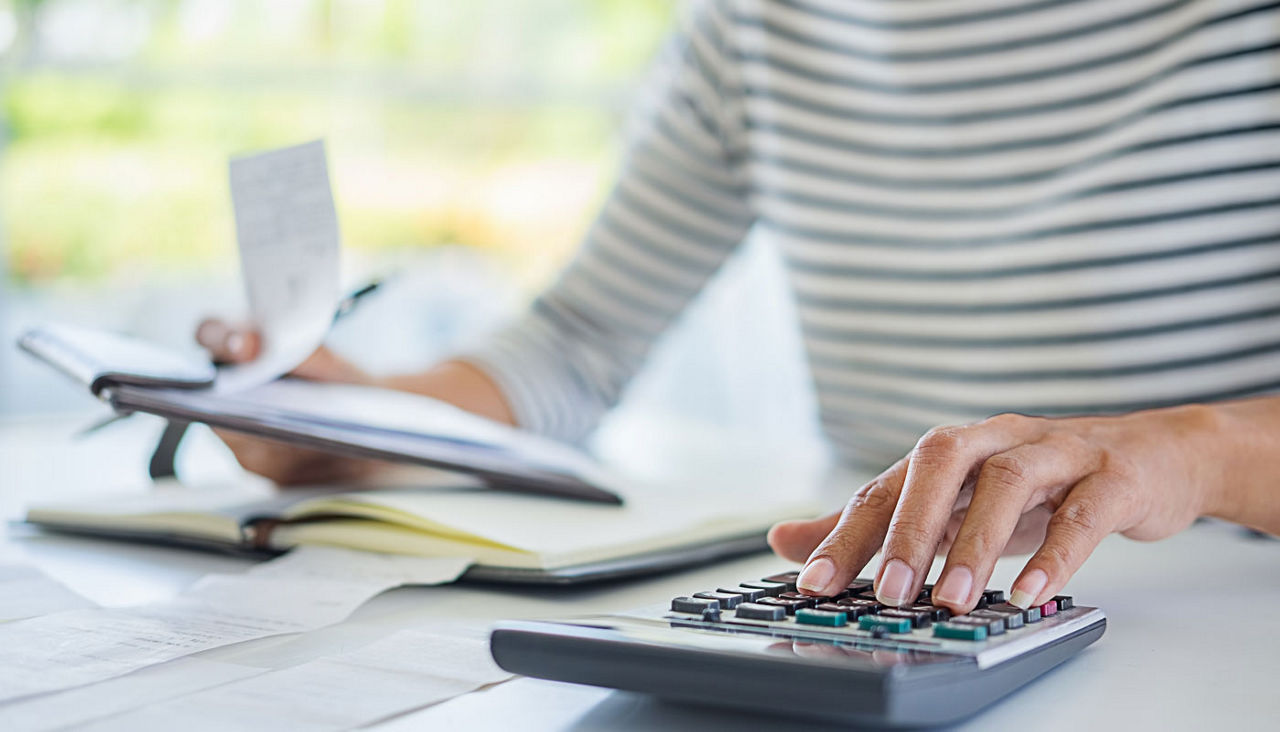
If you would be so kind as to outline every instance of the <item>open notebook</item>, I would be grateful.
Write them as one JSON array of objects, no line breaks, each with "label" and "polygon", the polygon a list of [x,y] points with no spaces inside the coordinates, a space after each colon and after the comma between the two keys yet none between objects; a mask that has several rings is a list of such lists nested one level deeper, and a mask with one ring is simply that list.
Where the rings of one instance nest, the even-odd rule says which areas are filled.
[{"label": "open notebook", "polygon": [[437,467],[482,478],[490,487],[614,504],[622,500],[606,486],[609,480],[589,457],[568,446],[473,415],[447,403],[415,394],[360,385],[315,382],[286,378],[234,392],[215,384],[211,365],[142,341],[109,333],[65,326],[45,326],[27,331],[18,343],[25,350],[76,380],[122,415],[138,412],[155,414],[177,424],[196,422],[347,456]]},{"label": "open notebook", "polygon": [[546,583],[570,583],[613,578],[686,566],[763,549],[765,531],[776,520],[813,515],[815,502],[782,486],[733,487],[669,483],[661,486],[629,487],[624,506],[489,491],[456,476],[436,475],[427,486],[341,492],[331,489],[273,491],[260,487],[197,488],[164,482],[149,493],[99,499],[89,503],[52,504],[29,508],[27,522],[51,530],[247,552],[276,552],[300,545],[328,545],[390,553],[469,557],[475,561],[467,579]]}]

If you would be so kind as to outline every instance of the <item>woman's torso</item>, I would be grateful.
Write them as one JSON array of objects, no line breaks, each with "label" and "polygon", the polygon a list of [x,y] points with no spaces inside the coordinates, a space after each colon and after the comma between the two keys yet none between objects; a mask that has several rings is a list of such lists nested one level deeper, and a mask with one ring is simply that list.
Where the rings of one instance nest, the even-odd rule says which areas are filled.
[{"label": "woman's torso", "polygon": [[1280,6],[1236,0],[1056,0],[857,2],[834,0],[778,0],[734,3],[728,37],[733,76],[726,118],[734,126],[760,227],[777,241],[788,263],[826,431],[848,459],[875,466],[898,457],[930,425],[972,420],[1003,411],[1049,414],[1110,412],[1260,393],[1280,386]]}]

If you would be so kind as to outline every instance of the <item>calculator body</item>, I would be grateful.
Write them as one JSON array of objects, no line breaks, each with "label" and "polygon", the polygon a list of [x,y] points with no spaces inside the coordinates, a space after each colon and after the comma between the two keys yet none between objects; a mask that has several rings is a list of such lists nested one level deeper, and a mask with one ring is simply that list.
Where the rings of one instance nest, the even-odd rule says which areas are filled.
[{"label": "calculator body", "polygon": [[491,649],[496,662],[507,671],[534,677],[639,692],[695,704],[879,726],[915,727],[945,724],[968,717],[1064,661],[1101,637],[1106,627],[1105,615],[1098,608],[1074,606],[1015,630],[978,641],[938,638],[925,627],[890,635],[874,634],[856,625],[819,627],[797,624],[793,615],[778,621],[739,620],[730,609],[714,620],[674,611],[664,603],[629,612],[554,621],[500,623],[492,632]]}]

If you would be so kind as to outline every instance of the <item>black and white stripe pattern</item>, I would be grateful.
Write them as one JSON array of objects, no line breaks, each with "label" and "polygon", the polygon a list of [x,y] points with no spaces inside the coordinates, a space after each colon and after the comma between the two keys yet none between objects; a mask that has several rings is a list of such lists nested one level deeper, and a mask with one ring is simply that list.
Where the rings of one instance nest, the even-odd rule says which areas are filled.
[{"label": "black and white stripe pattern", "polygon": [[882,466],[902,454],[926,428],[1007,411],[1042,414],[1104,413],[1265,393],[1280,388],[1280,3],[1251,0],[743,0],[704,5],[672,49],[618,184],[575,261],[525,318],[472,357],[503,386],[524,426],[572,441],[588,431],[642,363],[647,350],[754,225],[773,238],[787,259],[826,431],[851,461]]}]

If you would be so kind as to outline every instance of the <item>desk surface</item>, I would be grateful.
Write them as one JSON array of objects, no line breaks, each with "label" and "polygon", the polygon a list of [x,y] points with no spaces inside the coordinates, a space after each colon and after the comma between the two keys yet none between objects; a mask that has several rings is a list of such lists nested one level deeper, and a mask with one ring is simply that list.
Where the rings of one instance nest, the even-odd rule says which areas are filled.
[{"label": "desk surface", "polygon": [[[1280,716],[1280,542],[1246,538],[1236,527],[1206,522],[1159,544],[1144,544],[1111,537],[1067,588],[1082,603],[1102,607],[1110,617],[1107,634],[1090,649],[963,725],[964,729],[1115,729],[1272,728]],[[269,667],[282,667],[379,638],[397,629],[427,623],[485,622],[508,618],[535,618],[623,609],[737,579],[777,572],[779,560],[760,554],[722,565],[629,583],[572,590],[519,590],[467,585],[402,589],[383,594],[357,611],[349,621],[302,637],[266,639],[202,654]],[[379,729],[707,729],[730,723],[744,728],[811,729],[813,725],[677,706],[634,695],[522,678],[394,720]],[[140,481],[153,424],[128,425],[88,442],[67,443],[72,424],[60,419],[0,423],[0,519],[15,520],[27,502],[89,494]],[[204,573],[243,569],[247,560],[186,551],[29,534],[7,527],[0,553],[18,553],[91,599],[106,605],[134,604],[170,597]],[[212,445],[196,445],[193,458],[234,474]],[[1020,569],[1017,560],[1000,562],[992,586],[1006,587]]]}]

